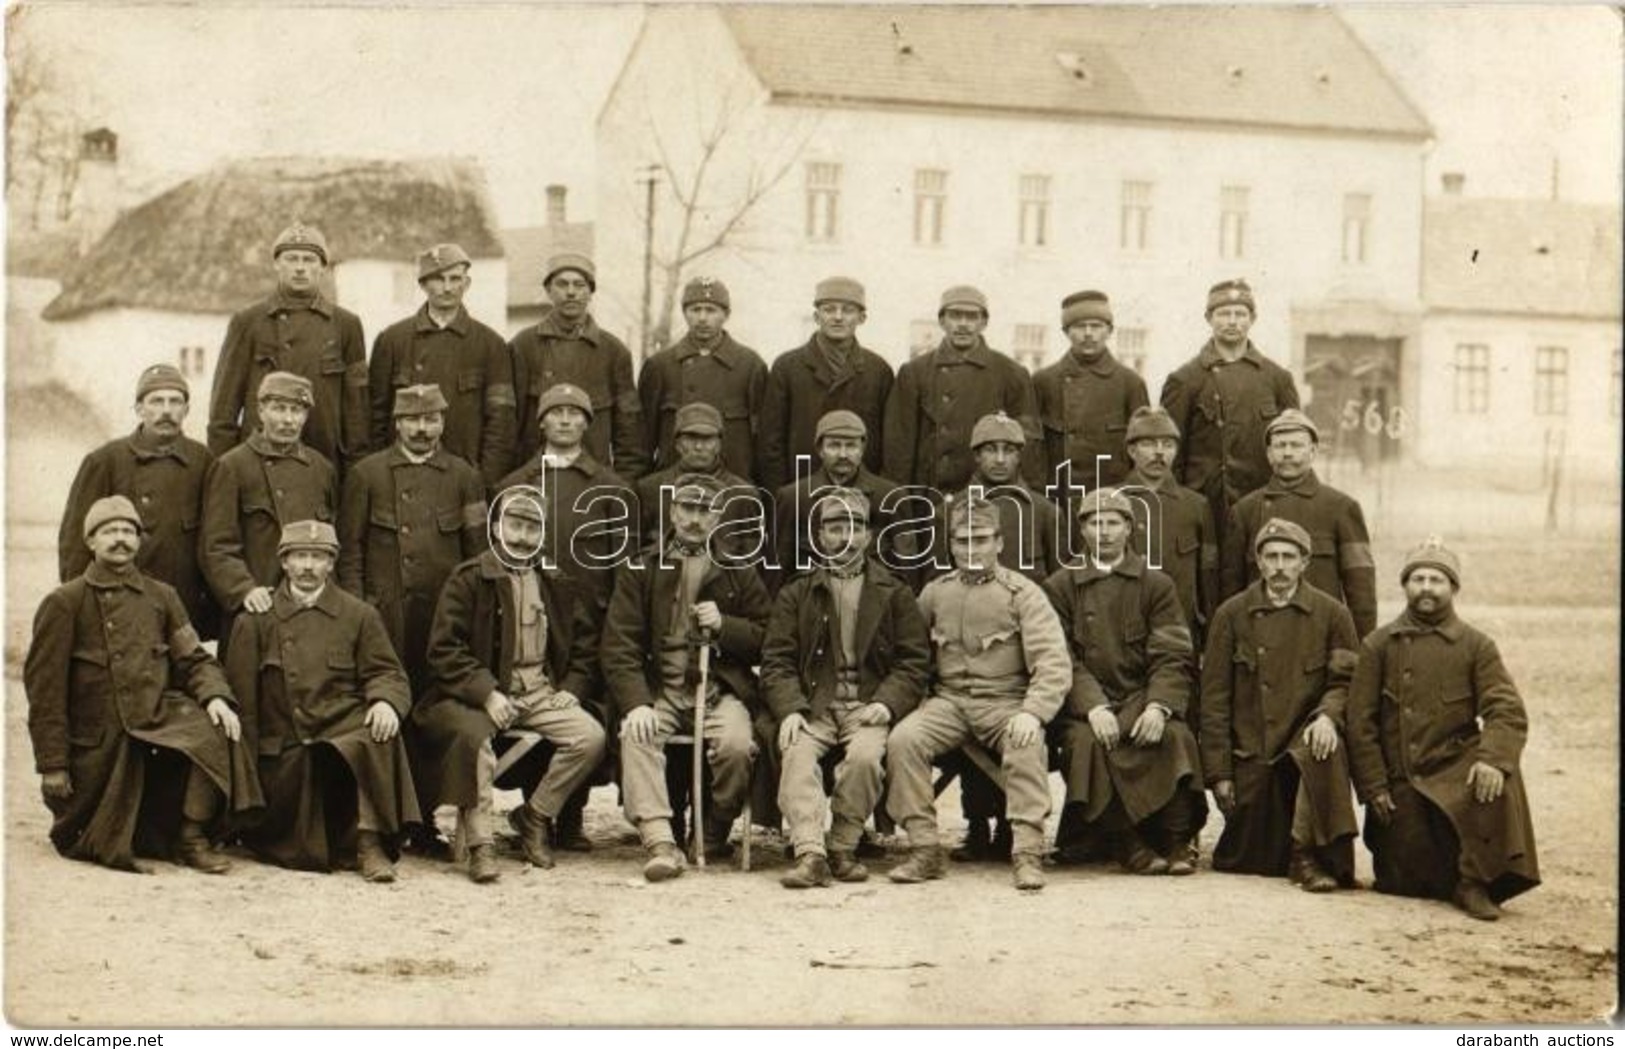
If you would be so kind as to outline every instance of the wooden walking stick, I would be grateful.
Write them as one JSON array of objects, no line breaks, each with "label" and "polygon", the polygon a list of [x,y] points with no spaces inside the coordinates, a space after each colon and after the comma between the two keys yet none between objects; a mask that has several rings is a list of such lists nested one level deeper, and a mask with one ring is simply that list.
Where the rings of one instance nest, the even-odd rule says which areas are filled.
[{"label": "wooden walking stick", "polygon": [[692,774],[691,787],[691,833],[696,867],[702,870],[706,866],[703,800],[706,702],[710,664],[710,648],[708,632],[701,630],[699,640],[699,667],[694,709]]}]

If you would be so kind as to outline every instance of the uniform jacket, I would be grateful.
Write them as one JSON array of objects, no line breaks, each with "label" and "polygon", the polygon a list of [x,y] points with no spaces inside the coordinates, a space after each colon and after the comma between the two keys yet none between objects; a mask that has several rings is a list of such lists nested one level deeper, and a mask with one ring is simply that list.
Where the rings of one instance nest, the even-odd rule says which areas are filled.
[{"label": "uniform jacket", "polygon": [[339,586],[372,604],[383,618],[391,643],[412,674],[414,686],[425,686],[424,648],[441,586],[457,565],[486,547],[487,528],[483,481],[472,465],[442,448],[424,463],[412,463],[397,444],[364,458],[345,478],[337,529],[340,546],[337,568]]},{"label": "uniform jacket", "polygon": [[[762,686],[766,702],[777,720],[798,712],[815,721],[835,702],[837,660],[841,641],[835,613],[835,599],[824,571],[813,571],[793,580],[778,593],[762,649]],[[911,589],[872,559],[865,569],[857,613],[858,702],[882,702],[890,711],[894,726],[919,703],[928,682],[931,652],[928,632]]]},{"label": "uniform jacket", "polygon": [[[659,548],[651,545],[643,551],[641,564],[624,566],[618,570],[599,649],[603,675],[611,698],[623,715],[640,706],[651,706],[662,689],[659,645],[671,630],[670,616],[680,574],[678,564],[661,567]],[[759,661],[762,640],[773,603],[754,568],[724,567],[712,564],[703,578],[696,604],[714,600],[724,619],[712,643],[710,671],[722,686],[754,711],[758,706],[756,683],[752,669]],[[697,673],[697,658],[689,661],[691,681]]]},{"label": "uniform jacket", "polygon": [[915,519],[930,510],[923,504],[893,506],[888,499],[899,487],[860,465],[858,474],[846,486],[838,486],[821,465],[816,465],[812,474],[802,480],[785,485],[777,491],[774,501],[774,548],[779,580],[787,580],[807,570],[800,566],[817,563],[810,518],[817,501],[825,490],[836,487],[847,487],[863,493],[870,503],[871,548],[887,568],[896,572],[904,567],[899,559],[917,548],[916,537],[902,537],[883,532],[902,516]]},{"label": "uniform jacket", "polygon": [[[945,339],[933,350],[902,365],[886,408],[883,473],[901,484],[929,485],[943,492],[963,488],[973,473],[974,459],[969,442],[974,425],[983,415],[1003,411],[1021,424],[1030,448],[1038,446],[1037,405],[1028,371],[981,340],[965,354],[951,348]],[[1032,486],[1044,486],[1042,455],[1023,458],[1023,476]]]},{"label": "uniform jacket", "polygon": [[1202,763],[1208,784],[1235,779],[1239,763],[1272,763],[1284,755],[1311,721],[1324,713],[1343,731],[1348,684],[1356,662],[1359,640],[1346,607],[1303,580],[1287,606],[1273,607],[1261,581],[1223,603],[1213,621],[1202,670]]},{"label": "uniform jacket", "polygon": [[1064,462],[1073,463],[1073,482],[1092,490],[1097,487],[1097,455],[1107,455],[1110,459],[1099,462],[1099,485],[1116,486],[1133,466],[1124,449],[1128,418],[1136,408],[1149,405],[1145,380],[1106,351],[1089,364],[1072,351],[1035,373],[1033,382],[1043,436],[1044,484],[1054,483],[1057,467]]},{"label": "uniform jacket", "polygon": [[365,715],[375,702],[386,702],[404,719],[411,705],[409,685],[376,609],[329,581],[311,607],[303,608],[294,600],[286,583],[277,588],[270,612],[236,617],[226,656],[227,676],[244,707],[244,739],[260,757],[275,756],[294,747],[363,731]]},{"label": "uniform jacket", "polygon": [[310,303],[298,303],[278,293],[235,314],[230,320],[217,365],[211,397],[208,428],[208,448],[218,458],[259,429],[257,402],[260,380],[273,371],[287,371],[305,377],[314,385],[314,402],[302,440],[342,470],[367,453],[369,436],[366,347],[359,317],[319,296]]},{"label": "uniform jacket", "polygon": [[236,613],[248,593],[257,586],[275,586],[282,576],[277,550],[283,525],[296,521],[313,519],[332,523],[336,517],[337,487],[333,466],[319,452],[302,444],[286,455],[274,451],[261,433],[256,434],[215,461],[205,480],[201,556],[204,573],[218,603],[227,612]]},{"label": "uniform jacket", "polygon": [[[768,528],[770,511],[767,494],[749,481],[721,465],[710,473],[723,485],[725,504],[718,531],[725,540],[722,548],[740,557],[756,552],[756,561],[766,562],[770,555]],[[661,538],[663,530],[669,530],[672,523],[668,486],[674,487],[678,478],[689,473],[707,473],[703,471],[691,471],[675,464],[641,478],[635,486],[640,513],[639,531],[645,545]]]},{"label": "uniform jacket", "polygon": [[1273,476],[1265,487],[1240,498],[1232,508],[1221,564],[1221,592],[1228,597],[1259,577],[1258,566],[1251,553],[1256,534],[1274,516],[1301,525],[1311,536],[1312,553],[1305,580],[1349,607],[1360,638],[1375,629],[1377,609],[1375,569],[1366,525],[1358,502],[1337,489],[1320,483],[1311,469],[1294,487],[1284,487]]},{"label": "uniform jacket", "polygon": [[1066,706],[1069,716],[1085,720],[1093,708],[1106,705],[1115,713],[1135,703],[1161,703],[1176,717],[1184,718],[1190,697],[1193,653],[1189,634],[1171,579],[1147,568],[1136,555],[1130,554],[1108,571],[1091,564],[1062,570],[1048,579],[1043,586],[1066,631],[1072,656],[1073,682]]},{"label": "uniform jacket", "polygon": [[796,480],[795,461],[797,456],[807,455],[815,464],[819,461],[813,441],[817,422],[826,412],[842,409],[853,411],[864,421],[868,433],[863,462],[868,470],[882,474],[884,410],[894,384],[893,370],[884,358],[854,341],[849,352],[852,364],[851,374],[836,380],[815,334],[806,344],[779,355],[771,365],[762,420],[762,485],[770,492]]},{"label": "uniform jacket", "polygon": [[394,397],[399,388],[422,384],[438,384],[448,403],[441,446],[477,467],[486,483],[491,485],[513,468],[517,426],[512,359],[505,340],[494,330],[472,318],[462,306],[446,328],[438,328],[430,318],[426,304],[413,315],[386,328],[375,341],[369,367],[371,448],[388,449],[396,440],[393,423]]},{"label": "uniform jacket", "polygon": [[[1134,470],[1123,479],[1124,493],[1129,496],[1134,519],[1130,543],[1132,549],[1149,563],[1153,552],[1157,555],[1157,568],[1174,581],[1179,600],[1192,630],[1193,640],[1199,641],[1219,602],[1219,548],[1211,506],[1201,495],[1178,484],[1171,475],[1165,476],[1160,485],[1153,486]],[[1154,552],[1151,536],[1157,536]]]},{"label": "uniform jacket", "polygon": [[[441,591],[428,646],[428,659],[436,682],[420,706],[425,711],[442,702],[457,702],[480,710],[494,690],[508,691],[513,677],[516,610],[511,574],[493,551],[487,550],[457,566]],[[590,595],[584,594],[561,572],[540,570],[540,590],[547,623],[546,662],[548,678],[557,690],[571,692],[587,707],[603,706],[596,658],[600,619]]]},{"label": "uniform jacket", "polygon": [[[1004,545],[998,559],[1001,565],[1041,584],[1068,561],[1067,541],[1056,506],[1018,478],[1011,484],[997,485],[973,479],[971,484],[984,484],[984,495],[998,510]],[[939,574],[952,565],[947,507],[967,497],[968,488],[954,493],[936,516],[933,531],[931,574]]]},{"label": "uniform jacket", "polygon": [[85,457],[71,487],[58,536],[59,578],[63,583],[82,574],[93,558],[83,538],[83,521],[95,500],[117,494],[128,497],[141,515],[144,530],[136,564],[146,575],[174,586],[199,636],[209,640],[218,636],[218,610],[204,578],[198,551],[205,476],[214,459],[204,445],[181,436],[162,449],[149,445],[137,430],[134,434],[108,442]]},{"label": "uniform jacket", "polygon": [[1281,410],[1299,407],[1299,396],[1289,371],[1263,356],[1250,340],[1240,360],[1226,365],[1210,339],[1194,357],[1168,376],[1159,399],[1183,434],[1174,472],[1185,486],[1207,495],[1211,483],[1222,483],[1227,503],[1265,484],[1272,474],[1265,455],[1264,428]]},{"label": "uniform jacket", "polygon": [[613,588],[615,565],[634,556],[640,545],[640,504],[633,486],[583,450],[570,465],[561,466],[547,462],[542,452],[499,482],[498,491],[519,485],[530,486],[543,493],[546,518],[544,541],[552,565],[567,575],[582,592],[591,596],[601,616]]},{"label": "uniform jacket", "polygon": [[928,582],[919,601],[934,650],[931,692],[935,695],[954,695],[980,699],[1007,700],[1047,724],[1061,708],[1072,682],[1062,628],[1039,586],[1019,574],[997,565],[988,580],[968,585],[957,572]]},{"label": "uniform jacket", "polygon": [[543,392],[558,383],[571,383],[581,388],[590,398],[594,414],[583,441],[594,458],[629,479],[641,476],[647,469],[640,402],[634,385],[631,354],[619,339],[598,327],[589,315],[579,335],[565,336],[551,313],[536,325],[520,332],[509,342],[517,394],[519,435],[513,461],[525,462],[542,446],[537,410]]},{"label": "uniform jacket", "polygon": [[768,369],[756,351],[737,342],[724,332],[715,348],[708,354],[702,353],[687,337],[646,359],[638,376],[638,387],[647,439],[646,457],[651,469],[660,469],[676,463],[673,432],[677,409],[689,403],[702,402],[716,408],[723,418],[722,458],[729,471],[758,483],[763,473],[760,465],[762,417],[768,382]]}]

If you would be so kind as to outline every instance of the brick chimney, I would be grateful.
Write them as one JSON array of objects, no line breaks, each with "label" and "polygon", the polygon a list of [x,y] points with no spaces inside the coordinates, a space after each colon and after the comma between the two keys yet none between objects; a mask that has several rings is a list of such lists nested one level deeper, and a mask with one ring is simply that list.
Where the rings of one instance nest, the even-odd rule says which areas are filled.
[{"label": "brick chimney", "polygon": [[546,213],[546,222],[548,226],[563,225],[567,220],[566,200],[567,187],[561,184],[551,184],[546,187],[547,206]]},{"label": "brick chimney", "polygon": [[1462,172],[1446,172],[1441,175],[1442,190],[1444,194],[1450,196],[1462,196],[1466,177]]}]

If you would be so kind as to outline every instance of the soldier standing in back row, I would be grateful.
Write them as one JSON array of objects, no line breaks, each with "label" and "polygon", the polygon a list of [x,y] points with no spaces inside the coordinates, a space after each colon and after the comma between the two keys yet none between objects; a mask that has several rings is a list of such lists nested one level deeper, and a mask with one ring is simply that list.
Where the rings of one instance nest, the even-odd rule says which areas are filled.
[{"label": "soldier standing in back row", "polygon": [[760,480],[761,416],[768,378],[767,368],[756,351],[733,340],[723,328],[732,310],[727,286],[714,278],[700,277],[689,281],[682,292],[682,309],[688,327],[681,341],[648,357],[639,374],[638,383],[651,469],[662,469],[675,463],[675,421],[678,410],[689,403],[704,402],[718,409],[724,420],[721,455],[728,470],[755,483]]},{"label": "soldier standing in back row", "polygon": [[1159,398],[1185,439],[1175,473],[1183,484],[1208,498],[1222,546],[1230,507],[1244,495],[1264,485],[1270,474],[1263,443],[1264,426],[1284,409],[1300,407],[1297,390],[1288,371],[1264,356],[1247,336],[1257,316],[1253,292],[1244,280],[1230,280],[1213,285],[1208,294],[1206,316],[1214,334],[1197,355],[1168,376]]},{"label": "soldier standing in back row", "polygon": [[259,423],[256,395],[265,376],[278,371],[296,374],[311,383],[311,411],[303,442],[321,454],[341,472],[367,452],[368,423],[366,346],[359,317],[326,299],[319,282],[331,263],[326,242],[320,230],[297,222],[278,236],[273,246],[273,265],[277,275],[277,289],[271,297],[232,316],[217,363],[209,410],[208,447],[217,458],[255,434]]},{"label": "soldier standing in back row", "polygon": [[520,432],[513,462],[526,462],[542,444],[537,407],[545,391],[560,383],[571,383],[587,392],[594,410],[584,443],[595,459],[628,480],[639,478],[647,469],[640,403],[633,379],[632,358],[624,343],[595,324],[589,310],[596,287],[596,271],[591,259],[577,254],[560,254],[548,259],[543,285],[553,309],[536,326],[523,330],[511,340]]},{"label": "soldier standing in back row", "polygon": [[447,402],[441,442],[446,450],[474,465],[488,486],[496,483],[512,466],[517,430],[512,360],[504,339],[495,331],[471,317],[462,303],[472,281],[470,256],[457,244],[439,244],[418,255],[418,282],[426,298],[417,313],[386,328],[375,341],[369,367],[371,447],[386,450],[395,442],[396,391],[406,387],[436,385]]},{"label": "soldier standing in back row", "polygon": [[1067,296],[1062,303],[1061,328],[1071,344],[1068,352],[1059,360],[1037,372],[1033,380],[1043,434],[1044,486],[1056,483],[1057,467],[1070,462],[1071,480],[1063,480],[1063,501],[1074,504],[1078,487],[1117,486],[1130,470],[1124,451],[1124,436],[1131,413],[1150,402],[1144,379],[1114,358],[1107,344],[1114,327],[1110,301],[1104,292],[1085,290]]}]

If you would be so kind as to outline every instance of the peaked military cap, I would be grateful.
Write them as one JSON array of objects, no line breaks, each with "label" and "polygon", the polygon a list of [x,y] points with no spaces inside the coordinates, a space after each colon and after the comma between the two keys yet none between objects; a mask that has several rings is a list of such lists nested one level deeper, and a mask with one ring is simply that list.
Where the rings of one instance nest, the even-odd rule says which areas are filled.
[{"label": "peaked military cap", "polygon": [[396,389],[393,410],[393,417],[421,415],[447,411],[448,403],[438,384],[420,384]]},{"label": "peaked military cap", "polygon": [[418,278],[420,282],[429,277],[441,273],[458,265],[471,266],[473,262],[462,247],[454,243],[444,243],[433,246],[418,255]]},{"label": "peaked military cap", "polygon": [[289,523],[282,529],[278,550],[279,556],[295,550],[308,549],[324,550],[335,557],[340,549],[334,526],[325,522],[314,520],[304,520]]},{"label": "peaked military cap", "polygon": [[313,387],[310,381],[302,376],[290,372],[278,371],[267,374],[261,381],[257,396],[258,400],[276,398],[292,401],[310,408],[314,404]]}]

